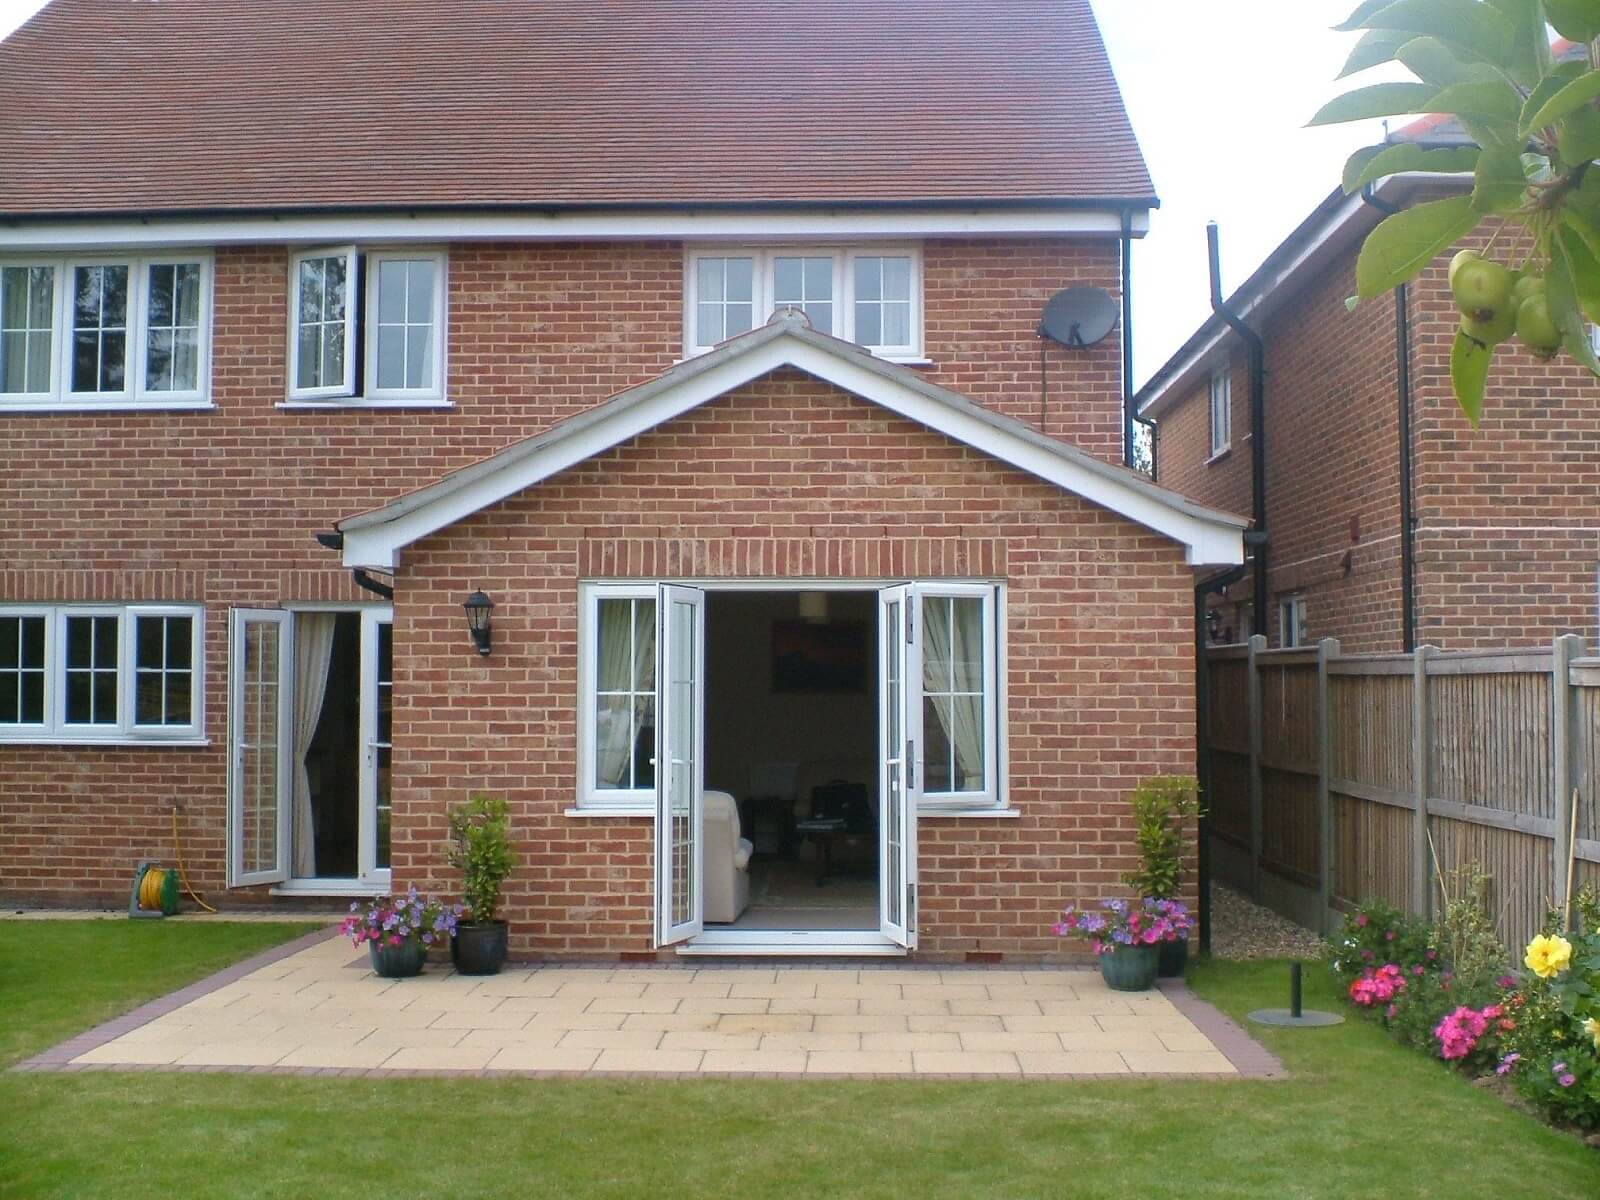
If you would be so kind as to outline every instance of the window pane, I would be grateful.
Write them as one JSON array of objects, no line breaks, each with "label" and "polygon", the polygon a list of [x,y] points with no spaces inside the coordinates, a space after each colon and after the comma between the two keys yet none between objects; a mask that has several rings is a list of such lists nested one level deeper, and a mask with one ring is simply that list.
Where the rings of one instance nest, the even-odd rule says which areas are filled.
[{"label": "window pane", "polygon": [[28,390],[28,334],[18,331],[0,331],[0,393],[19,393]]},{"label": "window pane", "polygon": [[726,326],[725,337],[732,337],[748,331],[753,327],[754,311],[753,304],[728,304],[726,314]]},{"label": "window pane", "polygon": [[92,674],[93,686],[93,714],[90,721],[96,724],[112,724],[116,723],[117,689],[117,676],[114,670],[110,671],[97,670]]},{"label": "window pane", "polygon": [[408,278],[406,320],[413,324],[430,324],[433,319],[433,305],[436,264],[430,260],[419,260],[408,263]]},{"label": "window pane", "polygon": [[116,617],[93,617],[94,635],[94,665],[98,668],[115,668],[117,652],[117,621]]},{"label": "window pane", "polygon": [[320,321],[322,312],[323,270],[326,260],[313,259],[302,261],[299,265],[299,320],[303,323]]},{"label": "window pane", "polygon": [[631,784],[632,736],[632,699],[626,695],[603,695],[597,698],[595,736],[595,787],[600,790],[629,788]]},{"label": "window pane", "polygon": [[780,257],[775,260],[774,271],[775,300],[779,304],[801,304],[804,295],[803,274],[805,260],[794,257]]},{"label": "window pane", "polygon": [[338,386],[343,384],[345,373],[345,331],[343,322],[323,325],[322,330],[322,353],[319,386]]},{"label": "window pane", "polygon": [[135,702],[135,723],[143,725],[160,725],[163,720],[163,676],[161,672],[137,671],[136,675]]},{"label": "window pane", "polygon": [[192,667],[193,617],[171,617],[165,619],[167,627],[167,641],[166,660],[169,668],[187,670]]},{"label": "window pane", "polygon": [[883,297],[887,300],[910,302],[910,259],[906,257],[888,257],[881,259],[883,275]]},{"label": "window pane", "polygon": [[721,302],[724,298],[725,260],[717,258],[703,258],[698,261],[697,294],[701,302]]},{"label": "window pane", "polygon": [[389,260],[379,263],[378,294],[378,321],[382,323],[404,323],[406,311],[407,263],[399,260]]},{"label": "window pane", "polygon": [[825,334],[833,334],[833,307],[831,303],[823,302],[810,302],[805,307],[805,311],[814,329]]},{"label": "window pane", "polygon": [[108,392],[122,391],[124,387],[126,358],[126,334],[122,332],[107,332],[102,335],[101,354],[100,390]]},{"label": "window pane", "polygon": [[67,620],[67,649],[66,662],[68,669],[82,668],[87,669],[92,665],[92,630],[89,619],[74,617]]},{"label": "window pane", "polygon": [[99,338],[94,332],[79,332],[74,334],[73,349],[73,368],[72,391],[92,391],[96,386],[99,356]]},{"label": "window pane", "polygon": [[103,302],[102,325],[107,328],[126,326],[129,269],[125,266],[108,266],[99,269],[103,272]]},{"label": "window pane", "polygon": [[377,386],[385,389],[402,388],[406,385],[405,374],[405,326],[382,326],[378,329],[377,352]]},{"label": "window pane", "polygon": [[141,669],[159,669],[164,665],[165,657],[164,651],[165,629],[163,621],[159,618],[139,618],[136,623],[136,666]]},{"label": "window pane", "polygon": [[633,602],[634,606],[636,680],[635,690],[653,695],[656,687],[656,605],[654,599],[641,599]]},{"label": "window pane", "polygon": [[316,387],[320,378],[319,361],[320,334],[317,326],[301,326],[298,335],[298,359],[296,379],[296,386],[300,388]]},{"label": "window pane", "polygon": [[177,274],[175,311],[177,324],[187,326],[198,326],[200,321],[200,279],[201,269],[199,264],[184,264],[177,268]]},{"label": "window pane", "polygon": [[0,618],[0,724],[42,724],[44,720],[44,675],[42,669],[45,625],[43,617],[12,616]]},{"label": "window pane", "polygon": [[45,617],[27,617],[22,619],[22,628],[20,641],[21,653],[20,665],[25,668],[43,669],[44,663],[44,652],[46,621]]},{"label": "window pane", "polygon": [[985,685],[984,668],[983,601],[975,597],[952,598],[952,677],[954,690],[960,692],[982,692]]},{"label": "window pane", "polygon": [[90,724],[92,719],[91,694],[91,675],[87,673],[69,672],[66,679],[66,706],[65,721],[70,724]]},{"label": "window pane", "polygon": [[198,385],[198,328],[199,263],[153,264],[149,269],[145,389],[157,392],[195,390]]},{"label": "window pane", "polygon": [[198,389],[199,345],[199,332],[197,328],[176,330],[171,371],[171,382],[174,390],[194,390]]},{"label": "window pane", "polygon": [[45,719],[44,696],[44,672],[24,672],[21,679],[20,720],[32,724],[43,724]]},{"label": "window pane", "polygon": [[905,346],[911,344],[910,315],[910,304],[892,303],[884,303],[883,311],[882,341],[878,344],[886,346]]},{"label": "window pane", "polygon": [[634,787],[641,789],[653,789],[655,785],[655,771],[653,761],[655,750],[655,698],[653,694],[637,696],[634,702],[634,716],[633,725],[634,739],[633,762]]},{"label": "window pane", "polygon": [[173,331],[169,329],[158,329],[152,328],[149,335],[146,359],[146,388],[152,391],[163,391],[172,390],[172,363]]},{"label": "window pane", "polygon": [[165,696],[165,713],[166,723],[170,725],[189,725],[192,720],[192,676],[187,673],[167,674]]},{"label": "window pane", "polygon": [[176,267],[168,265],[152,265],[149,270],[149,306],[148,319],[152,326],[170,326],[173,322]]},{"label": "window pane", "polygon": [[23,329],[28,325],[29,291],[29,273],[27,268],[9,267],[0,271],[0,329]]},{"label": "window pane", "polygon": [[410,326],[407,333],[405,370],[407,387],[417,389],[430,387],[432,378],[431,329],[426,326]]},{"label": "window pane", "polygon": [[697,305],[696,344],[702,346],[712,346],[724,340],[723,309],[720,304],[702,302]]},{"label": "window pane", "polygon": [[324,265],[324,310],[323,319],[342,323],[346,313],[347,268],[346,259],[340,255],[322,260]]},{"label": "window pane", "polygon": [[986,739],[983,733],[983,698],[979,695],[958,695],[950,699],[954,733],[952,791],[980,791],[984,789],[985,767],[984,760]]},{"label": "window pane", "polygon": [[858,300],[867,301],[876,301],[882,298],[882,259],[874,257],[864,257],[855,259],[855,295]]},{"label": "window pane", "polygon": [[855,339],[857,343],[868,346],[885,344],[882,334],[882,324],[881,307],[875,303],[856,303]]},{"label": "window pane", "polygon": [[21,639],[23,618],[17,617],[0,617],[0,670],[14,669],[21,666]]},{"label": "window pane", "polygon": [[726,299],[732,302],[754,303],[754,260],[750,258],[733,258],[727,260]]},{"label": "window pane", "polygon": [[829,258],[809,258],[805,260],[805,287],[808,300],[820,297],[831,297],[833,281],[833,260]]}]

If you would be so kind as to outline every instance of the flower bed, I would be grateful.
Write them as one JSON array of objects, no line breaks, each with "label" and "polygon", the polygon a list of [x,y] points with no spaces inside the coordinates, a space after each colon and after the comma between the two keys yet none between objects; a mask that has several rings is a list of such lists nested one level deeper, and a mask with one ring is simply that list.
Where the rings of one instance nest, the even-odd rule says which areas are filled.
[{"label": "flower bed", "polygon": [[1522,974],[1504,970],[1509,957],[1495,938],[1481,901],[1481,887],[1471,898],[1451,902],[1437,925],[1411,918],[1382,903],[1367,903],[1350,914],[1334,943],[1333,971],[1344,980],[1350,1004],[1385,1026],[1397,1038],[1473,1076],[1499,1077],[1549,1120],[1586,1131],[1600,1129],[1600,897],[1589,891],[1578,898],[1576,929],[1560,932],[1555,918],[1524,950]]}]

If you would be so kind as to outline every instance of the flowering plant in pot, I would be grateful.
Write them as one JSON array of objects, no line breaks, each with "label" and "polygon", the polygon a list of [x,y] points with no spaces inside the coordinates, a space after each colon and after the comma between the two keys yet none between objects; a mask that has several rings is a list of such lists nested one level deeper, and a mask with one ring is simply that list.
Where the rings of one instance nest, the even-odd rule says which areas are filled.
[{"label": "flowering plant in pot", "polygon": [[349,915],[341,923],[339,932],[349,937],[356,946],[367,945],[374,972],[385,978],[405,978],[421,973],[430,946],[443,945],[454,934],[461,909],[421,895],[413,886],[404,897],[379,897],[364,904],[352,903]]},{"label": "flowering plant in pot", "polygon": [[[1186,846],[1184,822],[1200,813],[1197,780],[1190,776],[1156,776],[1141,782],[1129,798],[1136,824],[1135,840],[1140,856],[1140,867],[1123,875],[1123,882],[1145,899],[1173,901],[1178,895]],[[1187,962],[1188,939],[1187,909],[1182,936],[1161,942],[1159,974],[1163,977],[1182,976]]]},{"label": "flowering plant in pot", "polygon": [[1157,976],[1161,946],[1186,938],[1191,923],[1187,907],[1176,900],[1145,898],[1133,902],[1115,898],[1103,900],[1099,911],[1081,910],[1073,906],[1067,907],[1053,930],[1057,935],[1088,941],[1099,960],[1103,980],[1114,990],[1131,991],[1149,990]]},{"label": "flowering plant in pot", "polygon": [[450,843],[447,857],[450,865],[462,872],[467,918],[459,923],[452,944],[452,955],[459,972],[476,976],[499,973],[507,956],[507,923],[497,917],[503,886],[516,860],[510,842],[509,808],[505,799],[475,793],[467,803],[456,806],[449,815]]}]

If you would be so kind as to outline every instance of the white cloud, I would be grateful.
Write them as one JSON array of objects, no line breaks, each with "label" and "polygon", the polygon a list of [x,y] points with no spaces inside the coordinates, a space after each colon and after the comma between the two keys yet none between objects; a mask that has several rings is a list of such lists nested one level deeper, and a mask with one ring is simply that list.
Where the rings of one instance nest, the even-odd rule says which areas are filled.
[{"label": "white cloud", "polygon": [[1378,122],[1306,130],[1303,125],[1326,100],[1367,77],[1335,83],[1355,36],[1330,31],[1357,6],[1354,0],[1092,0],[1125,98],[1163,203],[1152,219],[1152,233],[1134,247],[1135,352],[1136,378],[1146,380],[1209,315],[1205,225],[1212,218],[1220,224],[1224,292],[1232,292],[1337,184],[1348,152],[1382,138]]}]

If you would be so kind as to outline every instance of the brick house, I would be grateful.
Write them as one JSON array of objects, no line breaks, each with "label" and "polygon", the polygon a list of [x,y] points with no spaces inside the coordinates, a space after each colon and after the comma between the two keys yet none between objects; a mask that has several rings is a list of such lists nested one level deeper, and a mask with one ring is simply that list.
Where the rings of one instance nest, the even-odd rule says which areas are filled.
[{"label": "brick house", "polygon": [[[1206,598],[1211,641],[1241,641],[1258,632],[1279,646],[1337,637],[1345,653],[1408,650],[1424,643],[1451,650],[1544,644],[1560,634],[1600,637],[1600,384],[1568,356],[1544,364],[1516,343],[1498,350],[1481,427],[1475,431],[1459,411],[1449,380],[1449,354],[1459,321],[1447,281],[1448,253],[1411,284],[1347,311],[1360,243],[1390,210],[1470,188],[1471,178],[1408,175],[1388,178],[1367,197],[1335,191],[1226,302],[1262,338],[1264,445],[1254,442],[1248,345],[1219,314],[1209,319],[1136,395],[1139,413],[1156,423],[1157,480],[1209,504],[1264,517],[1265,545],[1251,546],[1252,567]],[[1452,131],[1430,117],[1396,136],[1449,143]],[[1264,604],[1256,601],[1255,563],[1265,558]],[[1257,455],[1265,486],[1258,500],[1251,481]]]},{"label": "brick house", "polygon": [[[13,902],[121,899],[138,860],[184,857],[192,882],[221,906],[321,903],[406,887],[454,888],[440,853],[448,807],[478,790],[509,798],[521,860],[507,900],[515,954],[810,953],[1043,956],[1061,902],[1098,897],[1130,862],[1126,791],[1144,775],[1193,769],[1192,570],[1241,561],[1243,523],[1124,470],[1123,346],[1045,346],[1035,333],[1044,301],[1071,284],[1122,291],[1127,244],[1156,203],[1086,0],[1003,5],[855,0],[810,5],[802,28],[777,4],[530,4],[128,4],[57,0],[0,47],[0,540],[0,887]],[[470,633],[467,600],[487,601],[488,628]]]}]

